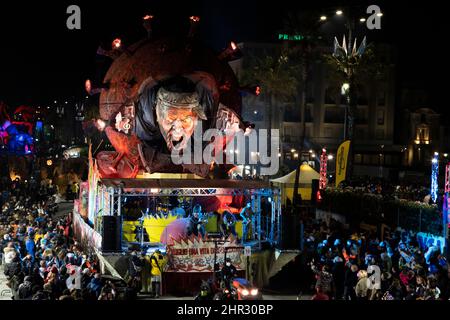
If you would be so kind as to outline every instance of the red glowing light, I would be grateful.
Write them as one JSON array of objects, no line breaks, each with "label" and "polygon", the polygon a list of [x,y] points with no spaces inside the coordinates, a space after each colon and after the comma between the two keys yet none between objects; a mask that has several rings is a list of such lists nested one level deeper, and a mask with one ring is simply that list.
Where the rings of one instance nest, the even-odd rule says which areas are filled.
[{"label": "red glowing light", "polygon": [[88,78],[85,82],[85,89],[87,93],[90,93],[92,89],[91,81]]},{"label": "red glowing light", "polygon": [[256,86],[255,91],[255,95],[257,96],[261,94],[261,90],[260,86]]},{"label": "red glowing light", "polygon": [[193,22],[199,22],[200,21],[200,17],[196,16],[191,16],[189,19]]},{"label": "red glowing light", "polygon": [[153,19],[154,16],[152,15],[145,15],[143,18],[143,20],[149,20]]},{"label": "red glowing light", "polygon": [[237,45],[233,42],[231,42],[230,45],[233,51],[237,49]]},{"label": "red glowing light", "polygon": [[113,40],[112,44],[112,48],[115,49],[119,49],[121,46],[121,39],[117,38],[114,40]]}]

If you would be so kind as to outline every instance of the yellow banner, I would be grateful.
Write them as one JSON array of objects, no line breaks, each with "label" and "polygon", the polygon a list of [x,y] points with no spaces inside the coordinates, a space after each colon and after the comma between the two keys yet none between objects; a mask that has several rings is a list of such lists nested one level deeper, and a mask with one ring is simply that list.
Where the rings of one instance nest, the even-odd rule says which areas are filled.
[{"label": "yellow banner", "polygon": [[347,165],[348,156],[350,147],[350,140],[345,140],[339,147],[336,156],[336,187],[338,187],[340,183],[346,179]]}]

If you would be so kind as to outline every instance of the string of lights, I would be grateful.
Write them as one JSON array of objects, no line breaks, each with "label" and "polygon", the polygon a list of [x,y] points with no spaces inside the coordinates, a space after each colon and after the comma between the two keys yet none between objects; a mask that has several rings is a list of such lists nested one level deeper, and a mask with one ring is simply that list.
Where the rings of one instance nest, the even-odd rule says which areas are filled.
[{"label": "string of lights", "polygon": [[322,149],[322,152],[320,160],[320,172],[319,189],[322,190],[326,188],[327,182],[327,163],[328,157],[326,151],[326,149]]}]

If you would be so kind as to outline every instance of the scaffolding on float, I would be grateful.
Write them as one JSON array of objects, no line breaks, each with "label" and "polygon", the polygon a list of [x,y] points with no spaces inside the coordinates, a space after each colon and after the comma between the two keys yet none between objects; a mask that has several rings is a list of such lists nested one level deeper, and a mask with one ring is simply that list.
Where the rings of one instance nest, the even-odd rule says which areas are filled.
[{"label": "scaffolding on float", "polygon": [[[251,208],[253,212],[252,227],[256,232],[257,238],[250,241],[242,239],[242,245],[262,249],[262,242],[267,242],[272,246],[280,245],[281,233],[281,195],[279,189],[272,186],[270,182],[262,181],[240,180],[173,179],[99,179],[96,191],[96,199],[93,210],[94,214],[93,221],[94,229],[103,236],[101,218],[105,216],[122,216],[122,208],[125,198],[132,197],[189,197],[234,196],[251,196]],[[263,223],[261,215],[262,211],[261,198],[266,196],[271,204],[270,217]]]}]

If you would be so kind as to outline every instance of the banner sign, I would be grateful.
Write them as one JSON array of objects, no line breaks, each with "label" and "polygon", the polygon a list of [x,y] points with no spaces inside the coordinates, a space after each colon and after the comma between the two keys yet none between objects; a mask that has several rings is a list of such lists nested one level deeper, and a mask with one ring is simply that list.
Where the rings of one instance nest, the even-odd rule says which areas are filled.
[{"label": "banner sign", "polygon": [[102,236],[88,225],[82,218],[79,213],[75,212],[73,214],[73,230],[75,238],[77,239],[84,245],[101,250],[102,242]]},{"label": "banner sign", "polygon": [[[169,260],[168,267],[170,271],[199,272],[212,272],[214,269],[214,262],[215,262],[223,266],[226,252],[226,258],[230,258],[233,265],[237,267],[242,263],[241,257],[243,253],[244,248],[237,243],[235,239],[230,237],[223,244],[223,242],[216,245],[212,240],[205,240],[193,236],[177,242],[175,240],[172,245],[167,245],[167,255]],[[216,255],[216,262],[214,259]]]},{"label": "banner sign", "polygon": [[339,147],[337,151],[336,158],[336,187],[338,187],[340,183],[346,179],[347,167],[348,157],[350,146],[350,140],[345,140]]}]

